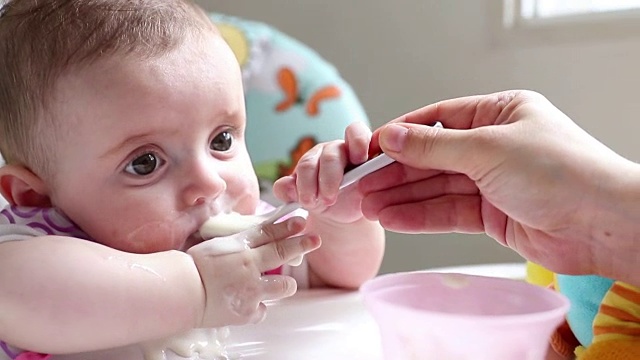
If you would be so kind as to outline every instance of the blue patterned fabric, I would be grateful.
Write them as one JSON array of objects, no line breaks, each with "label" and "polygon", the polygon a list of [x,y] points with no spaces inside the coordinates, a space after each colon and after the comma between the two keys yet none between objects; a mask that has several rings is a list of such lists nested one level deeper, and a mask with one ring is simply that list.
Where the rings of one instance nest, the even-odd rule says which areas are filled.
[{"label": "blue patterned fabric", "polygon": [[350,85],[341,77],[336,68],[325,60],[316,52],[304,44],[266,24],[215,13],[209,16],[216,24],[236,55],[241,66],[245,91],[247,118],[246,143],[257,173],[263,185],[289,173],[295,165],[300,155],[317,143],[344,138],[344,131],[347,125],[355,121],[369,122],[363,108]]}]

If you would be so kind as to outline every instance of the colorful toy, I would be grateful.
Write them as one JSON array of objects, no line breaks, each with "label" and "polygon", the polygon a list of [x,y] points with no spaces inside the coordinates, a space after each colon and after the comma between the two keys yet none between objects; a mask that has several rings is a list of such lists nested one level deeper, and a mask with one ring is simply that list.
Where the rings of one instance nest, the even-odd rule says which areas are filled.
[{"label": "colorful toy", "polygon": [[[581,360],[623,360],[640,359],[640,288],[618,281],[598,276],[590,275],[576,276],[555,274],[540,266],[528,262],[527,267],[527,277],[529,282],[544,286],[550,285],[570,299],[571,306],[566,319],[566,324],[558,328],[551,340],[552,346],[556,352],[568,358],[575,358]],[[552,278],[552,285],[547,281]]]},{"label": "colorful toy", "polygon": [[366,115],[353,90],[339,74],[337,70],[317,53],[302,43],[266,24],[220,14],[210,14],[211,19],[216,24],[236,55],[242,69],[247,115],[246,143],[262,186],[264,196],[269,201],[270,184],[278,178],[291,173],[301,155],[318,143],[343,138],[346,126],[355,121],[361,121],[369,125]]}]

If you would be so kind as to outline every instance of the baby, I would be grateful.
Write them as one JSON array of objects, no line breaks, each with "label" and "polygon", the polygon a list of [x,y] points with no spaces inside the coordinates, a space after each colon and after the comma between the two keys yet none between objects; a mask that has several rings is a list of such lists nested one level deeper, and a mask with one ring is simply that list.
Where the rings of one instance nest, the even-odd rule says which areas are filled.
[{"label": "baby", "polygon": [[243,233],[249,250],[216,256],[215,239],[201,239],[198,229],[209,217],[227,213],[254,214],[271,209],[259,200],[258,183],[244,143],[245,115],[241,76],[237,60],[205,13],[187,0],[9,0],[0,12],[0,151],[8,164],[0,169],[0,191],[10,204],[0,215],[0,358],[44,358],[48,355],[103,351],[160,339],[197,328],[209,328],[260,321],[265,313],[264,301],[293,295],[297,285],[283,265],[308,252],[297,280],[312,286],[355,288],[378,272],[383,252],[384,234],[378,223],[365,220],[360,210],[361,195],[353,185],[337,196],[345,165],[365,162],[371,133],[363,124],[350,125],[343,140],[318,145],[301,159],[294,174],[275,183],[273,192],[283,201],[299,201],[309,212],[307,220],[297,217]]}]

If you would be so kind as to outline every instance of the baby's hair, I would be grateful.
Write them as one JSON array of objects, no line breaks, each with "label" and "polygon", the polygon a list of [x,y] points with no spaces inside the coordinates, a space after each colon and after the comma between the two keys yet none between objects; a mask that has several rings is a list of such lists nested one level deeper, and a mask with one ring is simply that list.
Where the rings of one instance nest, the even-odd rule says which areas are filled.
[{"label": "baby's hair", "polygon": [[178,47],[185,39],[196,37],[204,31],[217,31],[202,9],[188,0],[8,0],[4,6],[0,0],[0,152],[7,163],[24,165],[40,176],[51,174],[47,153],[52,152],[48,147],[56,138],[56,119],[48,114],[49,107],[56,81],[64,74],[92,64],[101,58],[113,56],[132,56],[142,59],[160,56]]}]

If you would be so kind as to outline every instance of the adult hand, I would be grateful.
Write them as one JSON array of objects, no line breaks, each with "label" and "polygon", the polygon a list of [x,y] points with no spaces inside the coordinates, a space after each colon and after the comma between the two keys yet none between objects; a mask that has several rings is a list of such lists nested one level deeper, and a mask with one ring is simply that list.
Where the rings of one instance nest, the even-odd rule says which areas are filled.
[{"label": "adult hand", "polygon": [[200,274],[205,292],[204,306],[201,327],[216,327],[260,322],[264,317],[266,309],[263,301],[283,298],[294,294],[297,288],[295,280],[289,276],[279,275],[261,275],[267,271],[278,267],[319,247],[321,242],[318,236],[308,234],[297,236],[305,227],[304,218],[295,217],[279,223],[250,229],[238,234],[231,235],[234,239],[247,244],[249,249],[220,255],[220,248],[216,245],[216,241],[224,241],[224,238],[215,238],[201,243],[190,248],[187,253],[191,255]]},{"label": "adult hand", "polygon": [[[363,213],[370,219],[377,219],[388,230],[411,233],[456,232],[471,233],[484,232],[528,259],[561,273],[594,273],[640,284],[640,277],[633,268],[639,259],[640,175],[637,164],[623,158],[590,136],[540,94],[527,91],[508,91],[499,93],[448,100],[424,107],[392,121],[375,132],[372,147],[374,151],[380,149],[399,162],[360,180],[359,189],[364,194]],[[423,126],[441,120],[445,129]]]}]

